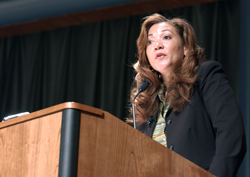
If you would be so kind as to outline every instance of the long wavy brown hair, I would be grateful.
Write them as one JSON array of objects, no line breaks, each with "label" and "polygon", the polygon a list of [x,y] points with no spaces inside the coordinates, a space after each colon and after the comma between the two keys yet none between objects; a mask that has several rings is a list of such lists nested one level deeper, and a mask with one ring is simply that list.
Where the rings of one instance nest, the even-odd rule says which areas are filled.
[{"label": "long wavy brown hair", "polygon": [[[157,98],[159,90],[162,84],[164,84],[161,78],[161,74],[153,69],[150,65],[146,55],[146,49],[148,41],[148,32],[152,25],[159,23],[165,22],[173,26],[182,39],[183,45],[185,45],[188,50],[188,54],[184,58],[182,64],[175,71],[170,74],[170,77],[168,82],[165,86],[167,93],[164,98],[170,100],[170,107],[175,111],[180,112],[182,109],[189,101],[191,90],[197,78],[196,72],[201,63],[201,62],[205,61],[204,50],[196,44],[196,40],[195,33],[192,27],[186,20],[179,18],[167,19],[163,16],[159,14],[152,14],[154,15],[147,16],[141,27],[141,31],[139,36],[137,40],[138,60],[133,66],[135,70],[136,74],[134,81],[131,88],[130,101],[132,101],[135,95],[138,91],[140,85],[144,80],[148,80],[150,84],[148,88],[143,92],[138,95],[134,102],[136,122],[141,123],[145,121],[147,117],[152,115],[156,113],[158,109],[158,103]],[[127,120],[128,122],[132,122],[132,109],[130,109],[130,116]]]}]

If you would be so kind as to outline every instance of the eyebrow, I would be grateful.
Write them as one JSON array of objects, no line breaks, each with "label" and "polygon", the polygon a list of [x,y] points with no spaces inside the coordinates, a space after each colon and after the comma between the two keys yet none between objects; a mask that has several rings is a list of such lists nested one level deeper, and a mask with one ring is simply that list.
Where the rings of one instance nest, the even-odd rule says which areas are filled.
[{"label": "eyebrow", "polygon": [[172,32],[170,30],[166,29],[165,29],[160,32],[163,32],[167,31]]},{"label": "eyebrow", "polygon": [[[165,29],[160,32],[163,32],[168,31],[172,33],[170,30],[166,29]],[[148,36],[153,36],[153,34],[148,34]]]}]

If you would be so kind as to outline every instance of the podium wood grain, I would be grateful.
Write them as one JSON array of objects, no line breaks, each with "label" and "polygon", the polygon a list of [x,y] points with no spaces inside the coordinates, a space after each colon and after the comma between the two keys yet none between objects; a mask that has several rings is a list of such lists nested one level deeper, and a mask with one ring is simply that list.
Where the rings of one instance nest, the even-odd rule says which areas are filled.
[{"label": "podium wood grain", "polygon": [[[65,116],[63,113],[65,109],[71,109],[80,111],[80,128],[78,133],[79,137],[78,154],[76,173],[78,177],[159,177],[163,176],[178,177],[212,177],[213,175],[172,151],[153,140],[109,113],[99,109],[77,103],[67,102],[38,111],[24,116],[0,123],[0,177],[49,177],[66,176],[59,173],[61,166],[60,154],[63,154],[61,145],[62,137],[62,123]],[[73,177],[70,173],[68,177]]]},{"label": "podium wood grain", "polygon": [[61,117],[62,113],[58,112],[44,117],[39,119],[35,119],[1,129],[0,134],[0,171],[1,177],[41,177],[58,176],[59,152],[60,143],[60,139]]},{"label": "podium wood grain", "polygon": [[104,111],[103,119],[97,119],[93,116],[87,116],[83,113],[81,118],[79,150],[78,169],[78,176],[91,177],[95,176],[110,177],[112,176],[117,177],[159,177],[163,176],[176,177],[210,177],[215,176],[199,167],[193,163],[174,152],[170,150],[138,131],[133,129],[134,128],[126,124],[109,113]]}]

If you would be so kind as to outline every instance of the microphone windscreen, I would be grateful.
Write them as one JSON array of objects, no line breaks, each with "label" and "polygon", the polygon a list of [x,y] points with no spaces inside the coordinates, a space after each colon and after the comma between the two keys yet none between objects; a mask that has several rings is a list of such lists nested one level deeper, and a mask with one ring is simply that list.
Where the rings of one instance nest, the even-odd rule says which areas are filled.
[{"label": "microphone windscreen", "polygon": [[148,88],[149,84],[149,81],[148,80],[144,80],[140,86],[139,88],[139,92],[143,92],[144,91]]}]

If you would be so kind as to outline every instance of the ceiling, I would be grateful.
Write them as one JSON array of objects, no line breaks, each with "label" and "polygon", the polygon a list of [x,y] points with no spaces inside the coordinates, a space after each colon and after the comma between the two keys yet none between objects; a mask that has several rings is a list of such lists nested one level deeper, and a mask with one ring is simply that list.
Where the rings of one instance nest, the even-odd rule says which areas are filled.
[{"label": "ceiling", "polygon": [[135,2],[141,0],[0,0],[0,26],[28,21],[58,16],[72,13],[98,9],[107,7],[114,6]]},{"label": "ceiling", "polygon": [[30,33],[40,31],[42,31],[71,26],[87,23],[117,18],[151,12],[176,8],[198,4],[213,2],[219,0],[0,0],[0,38]]}]

